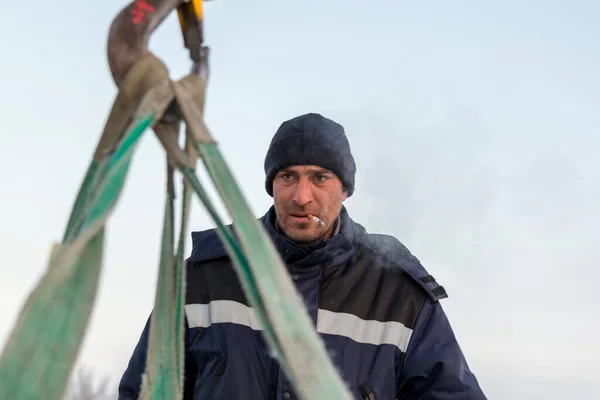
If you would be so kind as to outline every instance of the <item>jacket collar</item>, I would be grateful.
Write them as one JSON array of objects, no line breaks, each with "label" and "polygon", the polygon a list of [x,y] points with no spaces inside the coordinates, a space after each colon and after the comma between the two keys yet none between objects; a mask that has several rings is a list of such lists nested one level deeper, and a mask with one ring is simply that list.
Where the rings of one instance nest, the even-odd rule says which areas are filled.
[{"label": "jacket collar", "polygon": [[[361,233],[361,226],[354,223],[348,214],[347,210],[343,206],[338,218],[334,236],[328,239],[309,244],[301,244],[294,242],[288,238],[277,228],[275,211],[272,205],[268,212],[260,218],[267,233],[271,238],[288,268],[296,273],[311,267],[324,268],[340,264],[349,259],[357,245],[357,240]],[[188,262],[199,262],[226,256],[227,252],[215,229],[192,232],[192,250]]]}]

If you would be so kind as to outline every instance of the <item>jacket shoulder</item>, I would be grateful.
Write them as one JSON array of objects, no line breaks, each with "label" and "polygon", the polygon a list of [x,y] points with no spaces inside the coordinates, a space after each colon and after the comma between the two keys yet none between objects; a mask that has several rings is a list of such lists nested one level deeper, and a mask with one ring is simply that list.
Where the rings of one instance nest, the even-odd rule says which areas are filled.
[{"label": "jacket shoulder", "polygon": [[[209,229],[198,231],[192,231],[191,235],[192,239],[192,248],[190,257],[186,261],[193,264],[212,260],[223,257],[227,257],[228,253],[220,237],[216,228]],[[235,240],[237,240],[237,236],[232,224],[223,226],[231,233]],[[262,216],[258,221],[264,221],[265,216]]]},{"label": "jacket shoulder", "polygon": [[369,233],[362,228],[362,232],[359,236],[359,242],[388,261],[390,266],[398,268],[402,270],[417,283],[420,287],[424,289],[429,296],[434,302],[448,297],[447,293],[444,287],[438,284],[433,276],[429,274],[418,259],[410,252],[408,248],[395,237],[387,234]]},{"label": "jacket shoulder", "polygon": [[[192,241],[192,247],[191,254],[187,261],[193,264],[211,260],[225,256],[227,256],[227,252],[216,229],[214,228],[201,231],[194,231],[191,233]],[[229,225],[225,228],[232,229]]]}]

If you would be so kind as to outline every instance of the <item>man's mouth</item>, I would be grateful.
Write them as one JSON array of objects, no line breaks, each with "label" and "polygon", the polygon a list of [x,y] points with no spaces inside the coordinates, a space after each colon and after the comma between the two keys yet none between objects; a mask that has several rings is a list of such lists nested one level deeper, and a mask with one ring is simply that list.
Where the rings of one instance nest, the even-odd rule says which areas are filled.
[{"label": "man's mouth", "polygon": [[289,215],[293,216],[292,217],[300,219],[307,219],[311,220],[315,222],[319,225],[323,227],[327,225],[319,218],[313,214],[295,213]]}]

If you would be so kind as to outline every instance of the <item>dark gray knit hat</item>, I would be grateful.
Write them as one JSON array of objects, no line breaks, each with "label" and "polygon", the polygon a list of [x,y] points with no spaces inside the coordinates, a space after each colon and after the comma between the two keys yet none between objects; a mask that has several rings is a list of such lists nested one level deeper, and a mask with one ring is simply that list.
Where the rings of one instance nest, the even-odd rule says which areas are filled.
[{"label": "dark gray knit hat", "polygon": [[329,170],[337,175],[347,190],[349,197],[354,193],[356,166],[343,126],[317,113],[308,113],[283,122],[273,137],[265,159],[264,166],[266,177],[265,187],[268,194],[273,195],[272,185],[275,174],[283,168],[294,165],[316,165]]}]

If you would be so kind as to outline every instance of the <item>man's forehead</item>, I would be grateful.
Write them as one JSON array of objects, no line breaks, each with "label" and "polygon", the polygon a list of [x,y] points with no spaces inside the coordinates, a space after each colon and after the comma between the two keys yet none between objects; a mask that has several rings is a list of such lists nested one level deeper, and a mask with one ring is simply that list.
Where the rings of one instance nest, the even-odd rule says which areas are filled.
[{"label": "man's forehead", "polygon": [[300,174],[304,174],[327,173],[332,173],[332,171],[322,167],[315,165],[296,165],[290,166],[282,169],[282,172],[292,172]]}]

